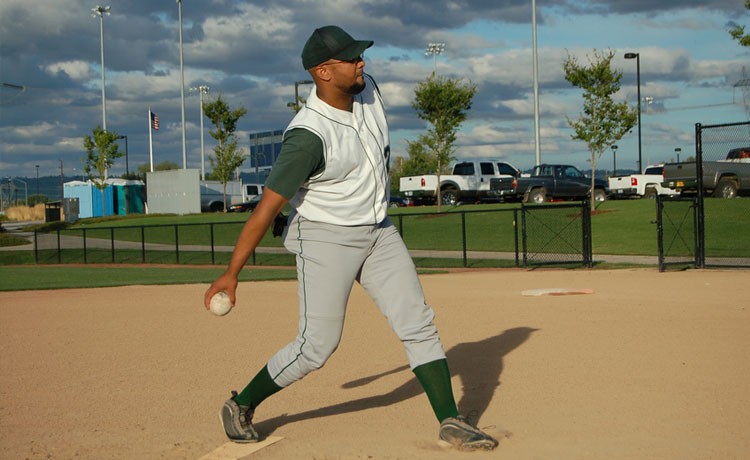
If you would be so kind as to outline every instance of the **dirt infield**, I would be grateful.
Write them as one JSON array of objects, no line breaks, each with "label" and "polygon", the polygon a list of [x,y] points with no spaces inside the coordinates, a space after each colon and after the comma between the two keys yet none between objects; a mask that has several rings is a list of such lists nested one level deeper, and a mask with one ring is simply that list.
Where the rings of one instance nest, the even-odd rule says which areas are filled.
[{"label": "dirt infield", "polygon": [[[747,271],[698,271],[659,273],[655,269],[607,270],[503,270],[422,276],[450,362],[456,397],[463,411],[471,414],[480,426],[502,439],[496,452],[462,454],[437,446],[437,424],[411,372],[405,366],[404,351],[362,289],[354,288],[342,344],[325,368],[267,400],[255,416],[262,434],[285,438],[247,457],[254,459],[430,459],[467,458],[544,459],[680,459],[745,459],[750,451],[750,358],[750,285]],[[212,317],[201,305],[203,285],[155,287],[150,286],[0,293],[0,433],[0,459],[197,459],[225,443],[217,412],[231,389],[240,389],[277,349],[293,338],[296,327],[296,288],[293,282],[241,283],[238,306],[226,317]],[[523,289],[562,288],[593,288],[593,295],[522,297]]]}]

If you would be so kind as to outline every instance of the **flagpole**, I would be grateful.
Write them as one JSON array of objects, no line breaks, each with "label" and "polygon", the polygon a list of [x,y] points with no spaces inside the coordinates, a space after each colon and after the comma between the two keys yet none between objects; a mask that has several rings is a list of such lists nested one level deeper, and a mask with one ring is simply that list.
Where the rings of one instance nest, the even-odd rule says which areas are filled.
[{"label": "flagpole", "polygon": [[148,118],[149,140],[149,144],[150,166],[150,172],[154,173],[153,155],[152,132],[152,114],[151,109],[149,106],[148,113]]}]

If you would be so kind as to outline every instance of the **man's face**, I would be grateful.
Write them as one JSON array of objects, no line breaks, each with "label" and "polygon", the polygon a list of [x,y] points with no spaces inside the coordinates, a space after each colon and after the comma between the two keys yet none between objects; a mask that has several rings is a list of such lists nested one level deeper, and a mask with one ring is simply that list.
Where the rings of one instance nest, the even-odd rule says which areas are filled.
[{"label": "man's face", "polygon": [[360,56],[350,61],[344,61],[332,59],[321,65],[327,67],[333,78],[331,81],[338,89],[347,94],[354,95],[361,93],[365,87],[365,83],[363,75],[365,64],[364,59]]}]

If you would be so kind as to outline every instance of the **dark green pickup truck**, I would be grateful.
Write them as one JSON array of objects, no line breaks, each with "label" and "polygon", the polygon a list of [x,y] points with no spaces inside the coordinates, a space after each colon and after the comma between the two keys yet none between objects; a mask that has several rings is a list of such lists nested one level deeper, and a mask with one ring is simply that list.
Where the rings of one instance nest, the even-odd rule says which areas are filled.
[{"label": "dark green pickup truck", "polygon": [[[490,180],[490,186],[489,195],[509,201],[520,200],[524,202],[539,203],[555,200],[579,200],[590,196],[591,178],[585,175],[573,165],[544,164],[534,166],[531,175],[511,178],[494,178]],[[609,195],[608,184],[604,179],[595,179],[593,197],[594,201],[605,201]]]}]

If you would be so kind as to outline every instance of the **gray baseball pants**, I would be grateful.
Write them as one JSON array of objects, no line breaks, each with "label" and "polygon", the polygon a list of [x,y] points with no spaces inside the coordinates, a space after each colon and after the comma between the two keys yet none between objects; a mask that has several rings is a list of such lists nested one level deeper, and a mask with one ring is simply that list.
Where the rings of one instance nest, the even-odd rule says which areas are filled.
[{"label": "gray baseball pants", "polygon": [[347,227],[310,221],[293,213],[284,235],[285,248],[296,255],[299,292],[299,333],[295,340],[276,353],[268,363],[268,370],[275,383],[281,387],[285,387],[324,365],[340,343],[348,299],[354,282],[358,281],[373,299],[404,346],[411,369],[446,357],[433,321],[434,313],[427,303],[412,260],[396,228],[388,218],[379,225]]}]

